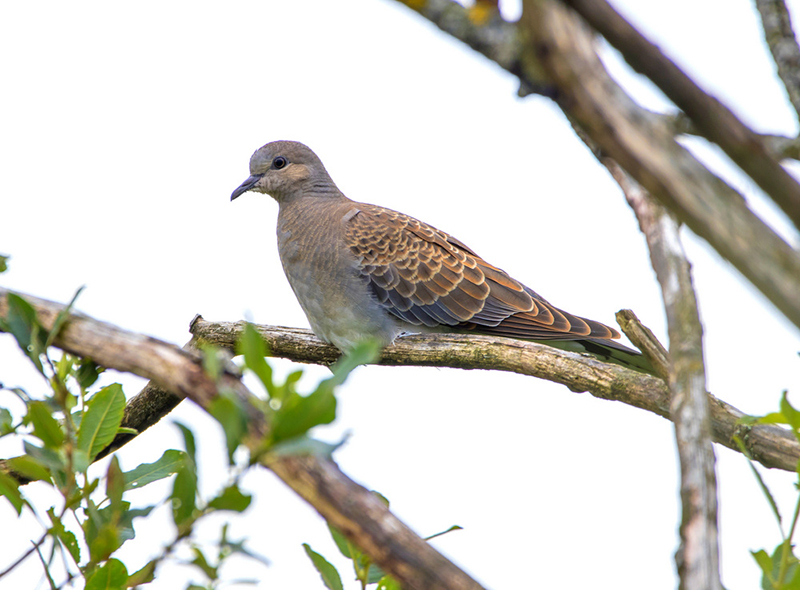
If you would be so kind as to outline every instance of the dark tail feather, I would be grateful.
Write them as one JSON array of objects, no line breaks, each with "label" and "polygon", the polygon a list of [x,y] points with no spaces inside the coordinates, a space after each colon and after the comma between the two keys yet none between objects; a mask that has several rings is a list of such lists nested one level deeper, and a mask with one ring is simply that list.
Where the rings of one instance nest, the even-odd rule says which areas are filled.
[{"label": "dark tail feather", "polygon": [[657,376],[655,369],[645,356],[635,350],[611,340],[586,339],[584,340],[566,341],[546,340],[540,342],[560,349],[576,352],[587,352],[601,360],[651,375]]}]

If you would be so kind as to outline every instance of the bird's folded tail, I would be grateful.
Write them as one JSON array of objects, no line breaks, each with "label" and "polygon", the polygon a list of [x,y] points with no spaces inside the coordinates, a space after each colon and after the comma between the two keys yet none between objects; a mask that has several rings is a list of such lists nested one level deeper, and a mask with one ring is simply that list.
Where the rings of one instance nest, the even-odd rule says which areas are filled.
[{"label": "bird's folded tail", "polygon": [[615,364],[634,370],[656,376],[656,371],[647,358],[639,352],[616,342],[610,340],[586,339],[584,340],[541,340],[540,343],[564,350],[583,353],[588,353],[603,361]]}]

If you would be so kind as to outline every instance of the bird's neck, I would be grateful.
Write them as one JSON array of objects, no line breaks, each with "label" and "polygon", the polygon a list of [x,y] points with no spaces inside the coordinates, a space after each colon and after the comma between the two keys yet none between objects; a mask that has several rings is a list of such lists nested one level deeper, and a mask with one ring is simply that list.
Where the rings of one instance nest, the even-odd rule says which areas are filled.
[{"label": "bird's neck", "polygon": [[309,201],[326,201],[347,199],[334,183],[330,181],[318,181],[308,180],[300,187],[296,187],[291,192],[275,194],[272,194],[282,207],[299,203],[305,203]]},{"label": "bird's neck", "polygon": [[304,218],[335,219],[335,211],[342,208],[347,209],[352,202],[334,186],[332,190],[317,192],[306,191],[301,195],[292,198],[279,201],[280,208],[279,213],[279,223],[291,219]]}]

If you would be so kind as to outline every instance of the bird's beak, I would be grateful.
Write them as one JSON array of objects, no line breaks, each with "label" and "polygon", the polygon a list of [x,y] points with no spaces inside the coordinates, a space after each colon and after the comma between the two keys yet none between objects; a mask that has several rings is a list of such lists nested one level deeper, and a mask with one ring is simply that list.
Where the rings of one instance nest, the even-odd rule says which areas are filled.
[{"label": "bird's beak", "polygon": [[235,199],[244,193],[252,189],[255,185],[264,175],[251,175],[238,187],[235,189],[231,195],[231,201]]}]

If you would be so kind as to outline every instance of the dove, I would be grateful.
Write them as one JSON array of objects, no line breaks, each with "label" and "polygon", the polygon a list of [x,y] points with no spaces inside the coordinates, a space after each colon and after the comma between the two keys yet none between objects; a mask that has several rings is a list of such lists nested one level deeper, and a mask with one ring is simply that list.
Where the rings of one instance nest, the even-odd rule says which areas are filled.
[{"label": "dove", "polygon": [[316,336],[346,353],[365,340],[376,340],[384,347],[403,334],[426,332],[471,333],[536,341],[571,350],[589,352],[599,358],[651,373],[650,365],[641,354],[615,341],[621,336],[616,330],[597,321],[574,315],[554,306],[536,292],[486,260],[460,240],[424,222],[394,210],[349,199],[337,187],[319,157],[304,144],[293,141],[274,141],[259,148],[250,159],[250,176],[231,193],[231,201],[250,191],[269,195],[278,202],[277,234],[278,252],[286,276]]}]

